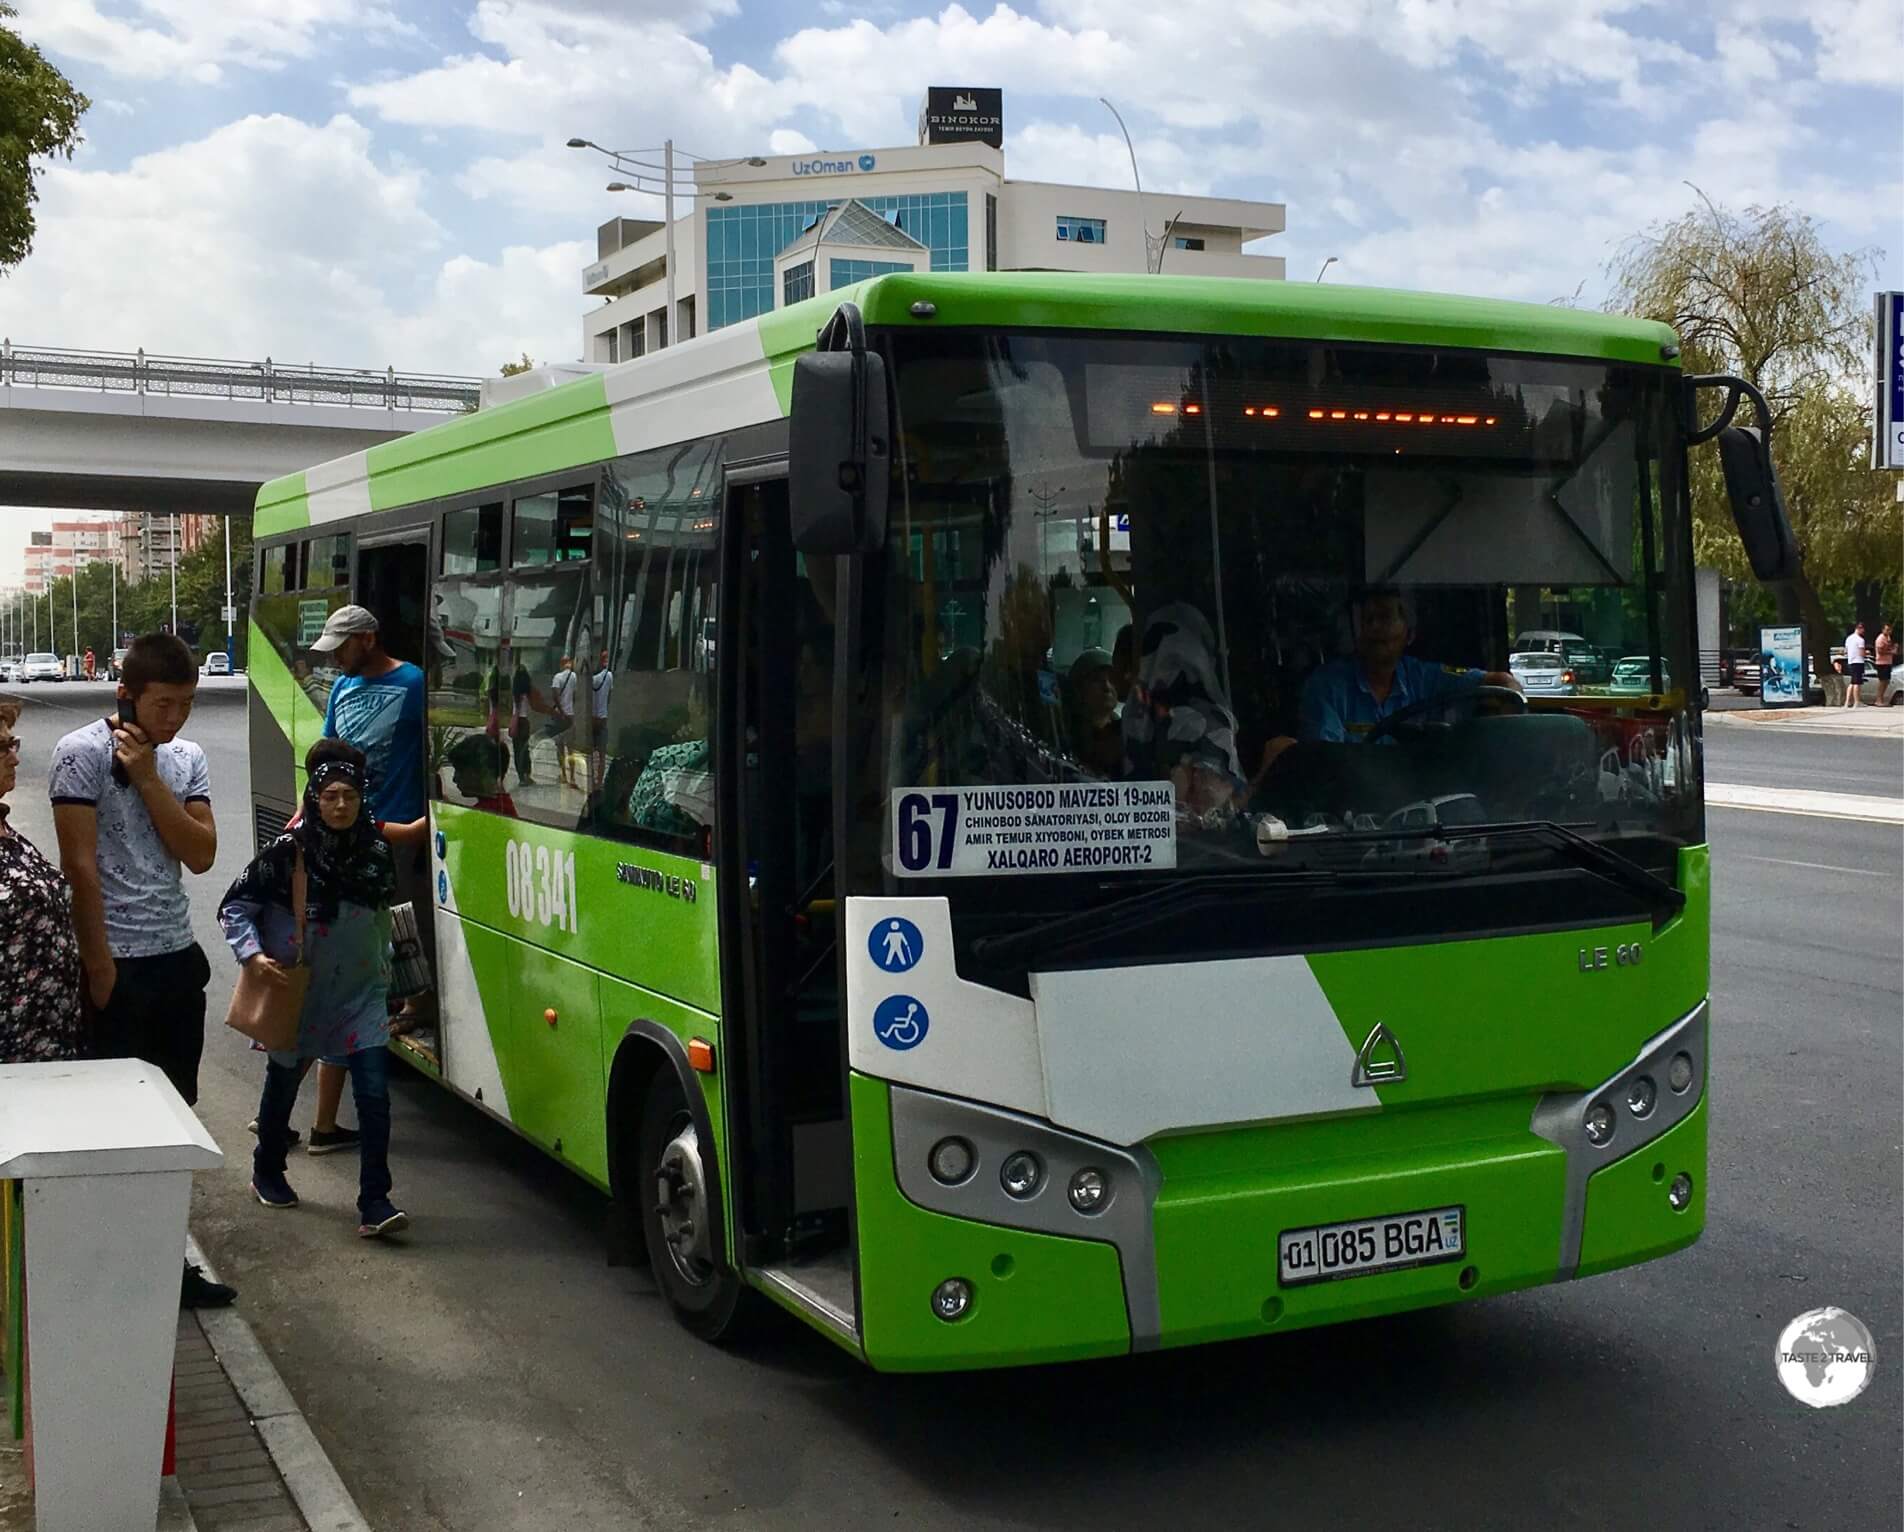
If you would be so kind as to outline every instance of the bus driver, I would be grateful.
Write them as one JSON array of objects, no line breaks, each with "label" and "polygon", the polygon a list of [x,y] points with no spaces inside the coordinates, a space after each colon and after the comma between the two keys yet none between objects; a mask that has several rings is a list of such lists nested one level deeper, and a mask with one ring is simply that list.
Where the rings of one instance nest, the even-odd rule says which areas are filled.
[{"label": "bus driver", "polygon": [[1308,741],[1359,743],[1365,741],[1380,722],[1407,707],[1432,698],[1486,685],[1522,690],[1510,673],[1443,665],[1406,655],[1403,651],[1414,635],[1412,614],[1400,590],[1380,587],[1364,590],[1355,597],[1351,608],[1356,654],[1319,665],[1304,685],[1300,717],[1301,738]]}]

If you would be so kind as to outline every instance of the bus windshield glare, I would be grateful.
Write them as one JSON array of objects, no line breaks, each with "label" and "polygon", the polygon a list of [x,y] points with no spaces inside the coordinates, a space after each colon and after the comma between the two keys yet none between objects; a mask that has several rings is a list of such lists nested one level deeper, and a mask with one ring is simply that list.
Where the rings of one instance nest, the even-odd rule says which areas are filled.
[{"label": "bus windshield glare", "polygon": [[[897,465],[885,573],[867,617],[881,675],[884,777],[889,798],[993,787],[1141,786],[1120,801],[1168,808],[1171,843],[1159,865],[1183,871],[1331,866],[1451,874],[1499,864],[1504,837],[1472,834],[1491,825],[1557,822],[1669,874],[1675,849],[1700,837],[1690,550],[1680,509],[1680,448],[1666,369],[1468,351],[1250,338],[908,330],[890,335]],[[989,820],[1011,832],[995,854],[910,867],[890,815],[881,855],[886,876],[1130,870],[1147,864],[1049,852],[1100,833],[1090,819],[1058,816]],[[968,806],[1085,802],[1074,793],[962,798]]]}]

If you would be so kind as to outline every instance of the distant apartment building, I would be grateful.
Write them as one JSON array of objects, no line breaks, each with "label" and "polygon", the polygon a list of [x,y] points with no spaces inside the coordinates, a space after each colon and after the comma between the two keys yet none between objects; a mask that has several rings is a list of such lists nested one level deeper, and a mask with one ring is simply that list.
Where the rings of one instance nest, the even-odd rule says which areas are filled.
[{"label": "distant apartment building", "polygon": [[33,532],[24,551],[25,572],[22,589],[34,595],[44,594],[51,584],[95,563],[113,561],[119,564],[122,580],[133,585],[150,578],[169,577],[175,556],[181,559],[222,534],[223,518],[213,514],[158,515],[128,512],[102,521],[56,521],[50,530]]},{"label": "distant apartment building", "polygon": [[110,560],[115,554],[117,534],[113,522],[56,521],[50,530],[33,532],[25,549],[23,589],[32,594],[43,594],[54,581],[68,577],[91,564]]}]

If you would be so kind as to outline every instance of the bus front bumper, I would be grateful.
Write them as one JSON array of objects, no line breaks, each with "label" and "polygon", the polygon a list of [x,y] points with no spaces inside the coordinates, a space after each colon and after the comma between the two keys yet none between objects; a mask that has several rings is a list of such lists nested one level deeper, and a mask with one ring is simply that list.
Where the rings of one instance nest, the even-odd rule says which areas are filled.
[{"label": "bus front bumper", "polygon": [[[1691,1244],[1704,1228],[1706,1181],[1706,1007],[1704,1003],[1648,1042],[1633,1062],[1591,1091],[1548,1094],[1533,1109],[1513,1100],[1442,1109],[1439,1124],[1414,1123],[1412,1147],[1370,1140],[1364,1117],[1338,1140],[1347,1153],[1315,1152],[1328,1138],[1274,1127],[1212,1132],[1125,1150],[1064,1132],[1039,1119],[854,1075],[862,1339],[869,1362],[885,1370],[941,1370],[1068,1360],[1272,1333],[1497,1294],[1649,1260]],[[1462,1208],[1463,1247],[1424,1264],[1296,1285],[1279,1280],[1278,1239],[1284,1232],[1451,1206]],[[927,1164],[932,1147],[949,1136],[967,1141],[978,1167],[959,1185],[942,1185]],[[1001,1188],[999,1169],[1016,1152],[1034,1155],[1042,1175],[1035,1194],[1015,1199]],[[1110,1198],[1081,1213],[1068,1196],[1074,1176],[1089,1168],[1109,1181]],[[940,1318],[933,1296],[948,1281],[970,1294],[957,1318]]]}]

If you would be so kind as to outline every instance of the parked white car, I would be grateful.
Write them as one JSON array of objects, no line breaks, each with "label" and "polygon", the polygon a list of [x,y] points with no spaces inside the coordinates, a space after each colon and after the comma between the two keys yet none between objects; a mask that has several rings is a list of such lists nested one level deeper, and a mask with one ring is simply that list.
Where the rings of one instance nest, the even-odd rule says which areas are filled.
[{"label": "parked white car", "polygon": [[0,682],[7,683],[17,683],[21,680],[22,661],[17,658],[10,657],[0,661]]},{"label": "parked white car", "polygon": [[1571,695],[1574,690],[1574,673],[1565,667],[1560,654],[1542,651],[1515,652],[1509,656],[1509,670],[1527,695]]},{"label": "parked white car", "polygon": [[55,653],[29,653],[23,663],[19,679],[22,684],[37,681],[63,682],[66,678],[63,664]]},{"label": "parked white car", "polygon": [[[1609,691],[1616,694],[1651,694],[1654,690],[1651,683],[1652,662],[1648,656],[1627,656],[1618,660],[1614,666]],[[1672,684],[1670,676],[1662,667],[1660,690],[1670,690]]]},{"label": "parked white car", "polygon": [[229,656],[222,651],[214,651],[206,657],[203,666],[203,674],[207,676],[230,676],[232,672]]}]

